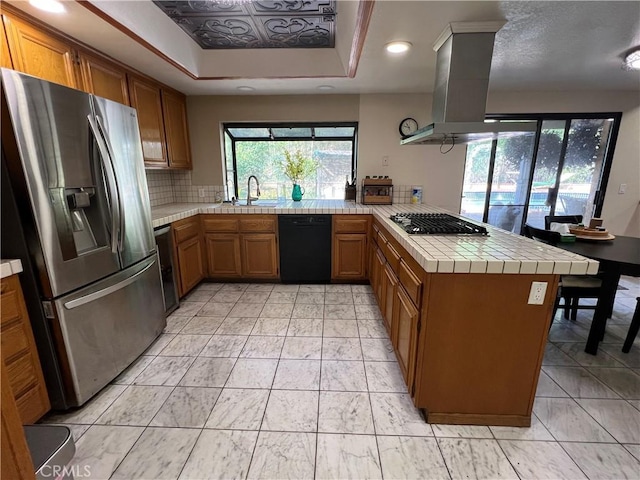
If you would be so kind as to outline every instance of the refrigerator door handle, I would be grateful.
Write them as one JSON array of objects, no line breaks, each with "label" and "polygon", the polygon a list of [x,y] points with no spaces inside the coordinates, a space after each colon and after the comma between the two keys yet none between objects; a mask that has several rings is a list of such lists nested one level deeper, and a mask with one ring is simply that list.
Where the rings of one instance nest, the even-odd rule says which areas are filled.
[{"label": "refrigerator door handle", "polygon": [[156,263],[152,262],[144,268],[138,272],[124,280],[116,284],[110,286],[104,289],[64,303],[64,307],[69,310],[76,308],[111,294],[128,286],[135,282],[138,277],[142,275]]},{"label": "refrigerator door handle", "polygon": [[110,200],[109,204],[111,211],[111,249],[113,253],[118,253],[119,239],[120,213],[120,206],[119,193],[113,169],[106,144],[95,118],[91,115],[87,115],[89,124],[97,143],[104,171],[108,186]]}]

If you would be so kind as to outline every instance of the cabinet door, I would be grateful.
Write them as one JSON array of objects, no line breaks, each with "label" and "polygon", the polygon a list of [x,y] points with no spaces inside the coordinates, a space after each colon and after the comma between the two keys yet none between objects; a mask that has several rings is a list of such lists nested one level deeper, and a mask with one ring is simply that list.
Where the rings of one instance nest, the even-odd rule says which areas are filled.
[{"label": "cabinet door", "polygon": [[85,91],[129,106],[129,99],[126,72],[114,64],[104,60],[82,52],[80,56],[82,80],[84,92]]},{"label": "cabinet door", "polygon": [[333,244],[332,279],[346,279],[357,280],[366,279],[366,268],[367,236],[363,234],[334,234]]},{"label": "cabinet door", "polygon": [[417,328],[419,313],[402,287],[398,286],[396,289],[396,293],[394,305],[394,315],[393,324],[395,324],[395,329],[392,334],[392,340],[396,353],[397,359],[410,393],[413,380],[415,367],[417,343]]},{"label": "cabinet door", "polygon": [[379,305],[382,305],[384,300],[382,293],[383,281],[383,274],[386,262],[384,257],[380,249],[376,249],[376,252],[374,258],[375,280],[374,295],[375,293]]},{"label": "cabinet door", "polygon": [[382,291],[383,297],[383,301],[380,306],[383,314],[384,323],[391,338],[391,333],[394,329],[393,319],[394,305],[394,301],[396,294],[396,290],[398,283],[398,279],[388,262],[385,266],[381,276],[383,284]]},{"label": "cabinet door", "polygon": [[240,239],[238,234],[206,234],[205,238],[208,262],[208,277],[239,277],[241,273]]},{"label": "cabinet door", "polygon": [[14,18],[3,16],[14,69],[42,79],[74,88],[79,88],[79,83],[76,76],[75,59],[75,53],[70,45],[50,35],[45,33],[30,25]]},{"label": "cabinet door", "polygon": [[154,167],[168,167],[165,139],[160,88],[157,84],[146,81],[134,76],[128,76],[129,95],[132,107],[136,108],[138,115],[138,119],[145,163],[145,166]]},{"label": "cabinet door", "polygon": [[196,236],[177,245],[177,252],[179,273],[182,295],[186,294],[204,278],[203,255],[200,237]]},{"label": "cabinet door", "polygon": [[7,38],[5,29],[4,24],[0,24],[1,31],[0,34],[0,41],[1,45],[0,46],[1,50],[0,51],[0,66],[4,68],[8,68],[12,69],[13,66],[9,50]]},{"label": "cabinet door", "polygon": [[278,278],[278,260],[275,234],[245,234],[241,236],[242,248],[242,273],[245,278]]},{"label": "cabinet door", "polygon": [[162,101],[163,115],[167,145],[167,150],[169,162],[169,166],[175,168],[191,168],[191,160],[186,109],[186,97],[162,90]]}]

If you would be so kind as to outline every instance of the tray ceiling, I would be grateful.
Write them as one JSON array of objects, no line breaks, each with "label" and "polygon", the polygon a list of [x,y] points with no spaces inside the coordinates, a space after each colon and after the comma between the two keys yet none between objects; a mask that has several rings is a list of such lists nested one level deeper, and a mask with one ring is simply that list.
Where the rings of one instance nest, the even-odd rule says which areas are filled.
[{"label": "tray ceiling", "polygon": [[203,49],[249,49],[272,48],[333,48],[335,44],[335,21],[336,15],[335,0],[257,0],[241,2],[208,0],[192,1],[166,1],[154,0],[155,4],[178,25]]}]

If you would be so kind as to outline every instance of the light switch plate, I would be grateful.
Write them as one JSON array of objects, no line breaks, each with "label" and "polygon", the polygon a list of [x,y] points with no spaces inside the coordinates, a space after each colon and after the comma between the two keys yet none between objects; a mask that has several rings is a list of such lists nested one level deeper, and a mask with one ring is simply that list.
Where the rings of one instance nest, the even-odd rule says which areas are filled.
[{"label": "light switch plate", "polygon": [[528,304],[535,305],[540,305],[544,304],[544,301],[546,293],[547,286],[547,282],[532,282],[532,284],[528,300]]},{"label": "light switch plate", "polygon": [[619,188],[618,193],[621,194],[625,194],[626,192],[627,186],[628,185],[623,183],[619,185]]}]

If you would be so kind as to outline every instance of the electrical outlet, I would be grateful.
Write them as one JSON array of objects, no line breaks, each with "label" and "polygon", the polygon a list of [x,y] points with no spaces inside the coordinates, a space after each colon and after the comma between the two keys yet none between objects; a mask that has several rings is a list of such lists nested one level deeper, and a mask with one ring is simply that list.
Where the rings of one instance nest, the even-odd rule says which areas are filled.
[{"label": "electrical outlet", "polygon": [[623,183],[619,185],[618,195],[619,194],[625,194],[626,192],[627,186],[628,185]]},{"label": "electrical outlet", "polygon": [[535,305],[540,305],[544,304],[545,297],[547,288],[547,282],[532,282],[532,284],[528,300],[528,304]]},{"label": "electrical outlet", "polygon": [[382,157],[382,165],[384,166],[388,166],[389,164],[389,156],[386,156],[386,155]]},{"label": "electrical outlet", "polygon": [[204,198],[205,196],[205,188],[199,188],[198,191],[199,198]]}]

